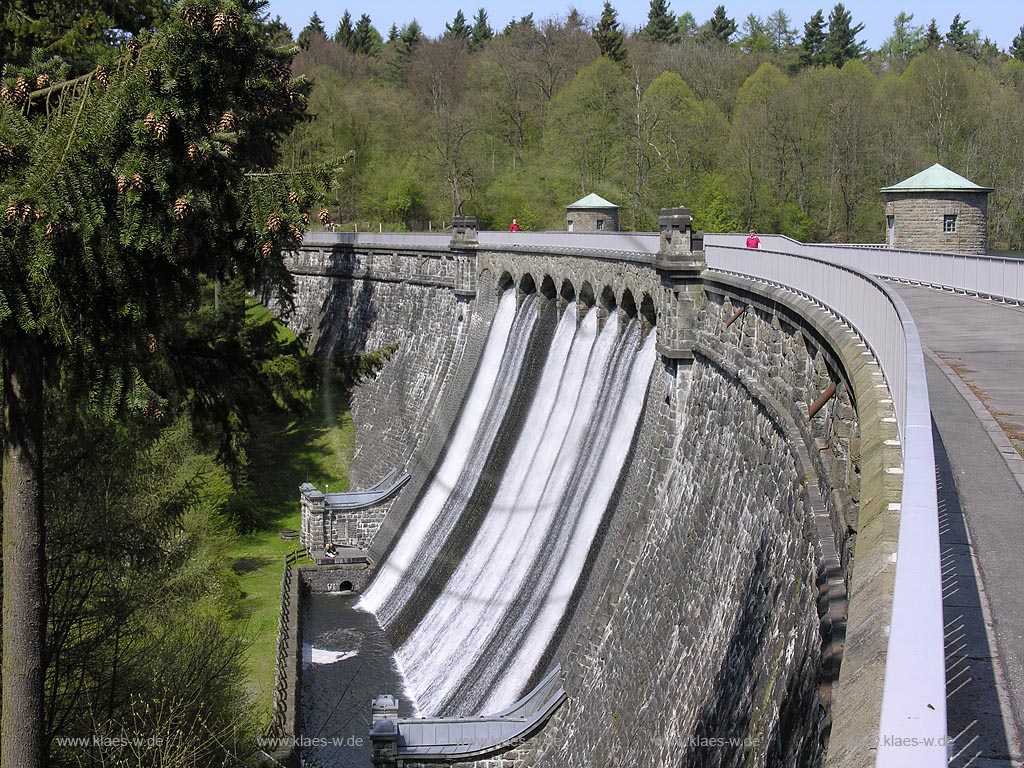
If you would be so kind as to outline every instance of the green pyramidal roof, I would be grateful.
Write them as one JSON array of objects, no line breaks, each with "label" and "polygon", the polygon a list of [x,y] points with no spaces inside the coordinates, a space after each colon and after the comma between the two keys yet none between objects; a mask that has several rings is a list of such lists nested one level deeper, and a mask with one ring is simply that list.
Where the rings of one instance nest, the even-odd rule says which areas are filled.
[{"label": "green pyramidal roof", "polygon": [[571,204],[566,206],[567,209],[580,209],[603,208],[618,208],[618,206],[593,193],[592,193]]},{"label": "green pyramidal roof", "polygon": [[951,191],[992,192],[993,188],[980,186],[936,163],[932,166],[897,184],[881,188],[882,192]]}]

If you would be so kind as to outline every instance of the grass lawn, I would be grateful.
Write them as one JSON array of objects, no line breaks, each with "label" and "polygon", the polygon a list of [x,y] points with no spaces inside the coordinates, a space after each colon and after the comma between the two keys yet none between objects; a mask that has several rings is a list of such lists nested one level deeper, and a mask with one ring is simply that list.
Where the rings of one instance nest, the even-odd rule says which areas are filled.
[{"label": "grass lawn", "polygon": [[297,540],[287,541],[280,538],[280,530],[300,528],[299,485],[307,480],[322,490],[329,484],[332,491],[348,490],[349,467],[354,447],[354,427],[346,403],[337,391],[324,387],[315,398],[310,412],[301,418],[285,417],[265,421],[256,427],[257,438],[249,451],[249,472],[254,518],[262,522],[259,530],[239,536],[229,554],[243,594],[242,607],[247,623],[247,634],[254,640],[246,663],[248,684],[256,698],[256,703],[268,721],[273,695],[276,638],[283,556],[299,546]]}]

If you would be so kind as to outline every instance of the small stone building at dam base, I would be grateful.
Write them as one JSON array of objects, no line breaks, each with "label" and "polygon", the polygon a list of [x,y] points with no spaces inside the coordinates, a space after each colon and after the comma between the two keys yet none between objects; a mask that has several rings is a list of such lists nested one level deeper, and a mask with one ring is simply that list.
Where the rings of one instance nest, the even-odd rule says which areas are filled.
[{"label": "small stone building at dam base", "polygon": [[[533,663],[524,692],[559,664],[566,698],[535,735],[478,765],[508,768],[535,766],[770,766],[862,768],[873,765],[882,705],[902,482],[900,440],[891,396],[859,336],[820,304],[778,286],[708,267],[701,233],[693,231],[687,209],[663,210],[659,235],[478,232],[471,218],[460,219],[454,236],[311,234],[288,264],[296,282],[296,312],[288,322],[316,354],[352,356],[398,344],[379,374],[356,390],[351,407],[358,430],[350,486],[369,489],[394,470],[409,477],[399,491],[361,517],[352,504],[303,488],[310,521],[303,534],[323,543],[334,532],[364,542],[372,566],[383,573],[442,468],[500,310],[513,297],[516,315],[509,338],[523,327],[517,380],[509,383],[509,413],[495,425],[497,450],[480,459],[482,483],[448,536],[452,546],[392,620],[380,622],[399,654],[446,589],[473,537],[465,532],[485,520],[563,320],[604,330],[611,319],[640,343],[654,336],[654,363],[637,402],[639,413],[625,456],[555,630]],[[469,702],[482,695],[472,684],[490,668],[493,654],[484,649],[463,685]],[[526,578],[539,579],[559,564],[539,557]],[[524,588],[504,622],[513,627],[528,595]],[[466,714],[456,696],[437,715]],[[614,440],[583,442],[591,452]],[[367,579],[351,579],[360,592]]]}]

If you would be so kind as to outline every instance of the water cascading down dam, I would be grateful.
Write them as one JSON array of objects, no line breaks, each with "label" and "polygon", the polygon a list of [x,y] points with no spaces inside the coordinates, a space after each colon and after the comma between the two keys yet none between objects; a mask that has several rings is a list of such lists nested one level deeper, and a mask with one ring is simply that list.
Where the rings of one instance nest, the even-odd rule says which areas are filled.
[{"label": "water cascading down dam", "polygon": [[[614,310],[598,329],[598,309],[590,308],[577,323],[577,304],[566,307],[552,336],[539,329],[535,295],[528,298],[516,313],[515,290],[507,289],[502,297],[473,385],[444,459],[405,530],[364,597],[362,605],[375,613],[391,639],[419,713],[427,715],[468,715],[505,709],[524,691],[555,636],[617,482],[637,424],[654,359],[654,334],[641,344],[638,320],[622,323]],[[539,371],[523,363],[527,349],[544,361]]]},{"label": "water cascading down dam", "polygon": [[[861,514],[877,520],[895,498],[880,477],[897,435],[885,431],[891,406],[849,328],[807,299],[733,275],[709,272],[686,213],[672,212],[658,240],[596,238],[580,252],[520,237],[514,244],[488,242],[493,233],[459,232],[452,238],[332,237],[295,255],[299,312],[291,323],[320,355],[353,355],[398,344],[390,361],[355,392],[351,410],[358,429],[351,485],[366,489],[397,468],[409,472],[409,483],[380,507],[303,523],[304,543],[314,551],[341,534],[366,551],[372,568],[330,566],[302,571],[314,593],[352,587],[360,616],[375,616],[374,628],[341,627],[331,613],[342,599],[313,594],[304,615],[303,642],[314,648],[312,665],[303,674],[302,734],[351,733],[366,742],[370,696],[390,692],[403,702],[398,729],[424,720],[437,744],[461,738],[438,717],[461,723],[505,711],[538,689],[558,705],[544,710],[544,725],[465,759],[515,766],[666,765],[868,766],[869,755],[835,718],[849,583]],[[388,656],[391,669],[347,705],[338,700],[371,646]],[[869,651],[848,700],[859,716],[872,717],[877,652]],[[441,761],[440,754],[408,751],[406,762]],[[861,436],[864,413],[881,427]]]}]

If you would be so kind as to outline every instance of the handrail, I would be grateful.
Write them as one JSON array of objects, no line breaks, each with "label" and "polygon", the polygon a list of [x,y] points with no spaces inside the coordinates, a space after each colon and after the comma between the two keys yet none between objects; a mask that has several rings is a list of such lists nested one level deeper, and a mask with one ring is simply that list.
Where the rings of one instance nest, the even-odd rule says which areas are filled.
[{"label": "handrail", "polygon": [[898,295],[873,276],[822,257],[830,252],[819,246],[812,256],[778,238],[768,240],[769,247],[748,250],[731,237],[705,236],[705,252],[709,268],[730,272],[781,285],[809,297],[839,315],[858,333],[877,358],[892,394],[903,451],[903,477],[896,569],[879,734],[876,766],[906,766],[908,744],[914,746],[913,763],[923,768],[946,765],[946,710],[944,645],[937,498],[929,400],[920,338],[908,309]]},{"label": "handrail", "polygon": [[[817,258],[835,264],[850,267],[878,277],[967,293],[1006,302],[1024,303],[1024,259],[977,254],[898,250],[881,246],[875,247],[841,244],[804,244],[782,235],[760,235],[762,249],[780,251]],[[727,234],[707,235],[714,242],[720,245],[744,246],[745,235]]]}]

